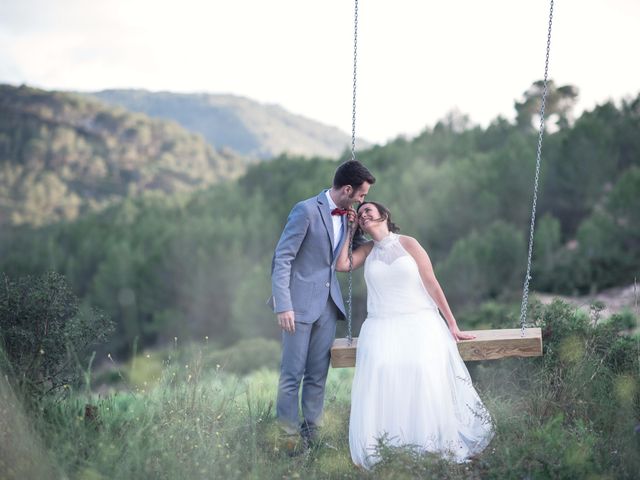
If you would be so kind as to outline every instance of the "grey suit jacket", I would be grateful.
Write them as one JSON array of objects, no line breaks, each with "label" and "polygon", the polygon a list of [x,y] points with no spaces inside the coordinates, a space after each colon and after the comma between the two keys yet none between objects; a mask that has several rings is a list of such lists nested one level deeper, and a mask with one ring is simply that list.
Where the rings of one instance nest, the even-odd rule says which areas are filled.
[{"label": "grey suit jacket", "polygon": [[346,217],[342,217],[343,225],[343,233],[338,245],[334,245],[333,224],[329,205],[324,191],[317,196],[297,203],[290,212],[285,228],[276,247],[272,262],[272,290],[271,305],[275,313],[294,310],[296,322],[311,323],[319,318],[325,307],[329,294],[339,309],[341,319],[345,318],[345,307],[335,269],[335,252],[339,251],[346,238],[347,222]]}]

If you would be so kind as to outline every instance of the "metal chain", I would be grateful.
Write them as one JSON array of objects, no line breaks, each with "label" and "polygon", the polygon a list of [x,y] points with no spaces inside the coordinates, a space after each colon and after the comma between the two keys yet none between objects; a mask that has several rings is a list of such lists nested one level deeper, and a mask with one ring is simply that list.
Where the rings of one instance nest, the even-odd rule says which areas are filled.
[{"label": "metal chain", "polygon": [[523,289],[523,295],[520,314],[521,332],[521,338],[525,335],[526,318],[528,305],[529,285],[531,278],[531,270],[535,223],[537,203],[537,197],[539,178],[541,160],[542,144],[544,129],[544,119],[546,99],[548,91],[548,70],[553,16],[554,0],[551,0],[548,27],[544,76],[542,98],[540,110],[540,119],[537,149],[535,177],[529,240],[527,267]]},{"label": "metal chain", "polygon": [[357,47],[358,25],[358,0],[355,0],[354,23],[354,39],[353,62],[353,79],[352,102],[352,127],[351,150],[351,159],[356,160],[355,151],[355,143],[356,139],[355,135],[356,121],[356,97],[357,75]]},{"label": "metal chain", "polygon": [[[352,282],[353,260],[352,253],[353,243],[353,239],[349,239],[349,248],[348,252],[349,260],[349,271],[348,294],[348,300],[347,323],[347,333],[348,345],[351,346],[353,338],[352,335]],[[347,235],[350,235],[350,232],[347,232]]]},{"label": "metal chain", "polygon": [[[357,76],[357,39],[358,17],[358,0],[355,0],[354,23],[353,79],[352,112],[352,127],[351,150],[351,159],[355,161],[355,138],[356,116],[356,98]],[[348,345],[351,346],[353,340],[352,333],[352,297],[353,257],[353,238],[349,238],[349,247],[348,252],[349,260],[347,314],[347,335]],[[346,235],[349,235],[349,230]]]}]

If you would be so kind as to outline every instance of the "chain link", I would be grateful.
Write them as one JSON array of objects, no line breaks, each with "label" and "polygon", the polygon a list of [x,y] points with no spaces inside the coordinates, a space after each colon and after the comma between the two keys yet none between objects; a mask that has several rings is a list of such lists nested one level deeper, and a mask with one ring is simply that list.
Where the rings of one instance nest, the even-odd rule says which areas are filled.
[{"label": "chain link", "polygon": [[355,0],[354,23],[354,39],[353,62],[353,79],[352,102],[352,127],[351,150],[351,159],[356,160],[355,150],[356,134],[355,136],[356,122],[356,97],[357,75],[357,48],[358,26],[358,0]]},{"label": "chain link", "polygon": [[[356,121],[356,98],[357,76],[357,41],[358,19],[358,0],[354,0],[355,4],[354,17],[354,30],[353,71],[353,84],[352,107],[352,127],[351,150],[351,159],[356,160],[355,149],[355,143],[356,139],[355,135]],[[348,345],[351,346],[353,341],[352,332],[352,304],[353,296],[352,292],[353,274],[353,240],[349,234],[351,232],[346,232],[349,236],[349,247],[348,251],[349,261],[348,284],[347,315],[347,335]]]},{"label": "chain link", "polygon": [[535,223],[537,204],[537,196],[541,161],[542,147],[542,142],[544,130],[544,119],[546,100],[548,89],[548,70],[550,51],[554,1],[555,0],[551,0],[548,27],[543,87],[542,97],[540,111],[540,121],[537,147],[536,164],[532,209],[529,240],[527,267],[523,288],[523,295],[520,314],[521,332],[521,337],[524,337],[528,304],[529,288],[531,278],[531,270]]},{"label": "chain link", "polygon": [[353,242],[351,238],[349,241],[349,248],[348,252],[349,260],[349,271],[348,294],[347,329],[347,333],[348,345],[351,346],[353,338],[352,335],[352,281],[353,261],[352,252]]}]

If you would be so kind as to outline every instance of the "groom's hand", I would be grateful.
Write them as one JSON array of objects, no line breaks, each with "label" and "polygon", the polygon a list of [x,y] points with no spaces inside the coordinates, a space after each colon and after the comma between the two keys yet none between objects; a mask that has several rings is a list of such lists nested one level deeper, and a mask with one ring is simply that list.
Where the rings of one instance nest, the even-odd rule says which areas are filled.
[{"label": "groom's hand", "polygon": [[291,333],[295,333],[295,315],[293,311],[286,311],[284,312],[277,313],[277,317],[279,326],[285,331]]},{"label": "groom's hand", "polygon": [[347,215],[348,223],[352,225],[357,221],[357,214],[356,210],[352,207],[350,207],[349,206]]}]

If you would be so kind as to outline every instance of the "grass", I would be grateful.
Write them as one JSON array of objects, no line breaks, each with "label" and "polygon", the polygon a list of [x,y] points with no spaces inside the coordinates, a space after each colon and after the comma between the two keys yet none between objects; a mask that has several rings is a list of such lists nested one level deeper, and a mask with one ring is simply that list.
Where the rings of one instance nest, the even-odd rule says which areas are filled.
[{"label": "grass", "polygon": [[[410,449],[380,445],[381,463],[371,472],[363,472],[352,465],[348,445],[348,425],[352,369],[330,370],[326,393],[322,445],[292,459],[285,453],[273,414],[278,376],[274,368],[264,368],[242,375],[208,364],[199,353],[191,357],[180,355],[159,360],[148,354],[139,355],[122,373],[126,389],[99,395],[86,388],[69,389],[65,398],[46,398],[37,410],[21,416],[18,402],[9,402],[5,387],[1,418],[20,419],[20,428],[12,424],[14,452],[5,444],[0,452],[0,478],[42,478],[42,465],[46,465],[47,478],[95,479],[127,478],[146,479],[264,479],[323,478],[574,479],[636,479],[640,470],[640,392],[637,341],[620,344],[619,327],[598,328],[570,307],[557,304],[538,313],[547,332],[544,357],[468,363],[474,383],[495,421],[496,437],[482,455],[468,464],[454,465],[434,456],[420,455]],[[86,418],[85,404],[96,405],[95,419]]]}]

